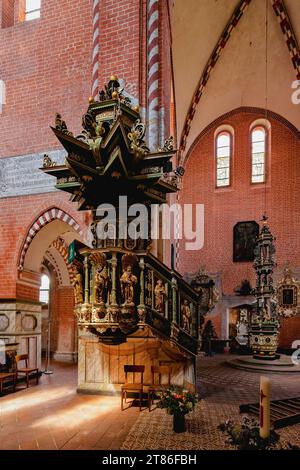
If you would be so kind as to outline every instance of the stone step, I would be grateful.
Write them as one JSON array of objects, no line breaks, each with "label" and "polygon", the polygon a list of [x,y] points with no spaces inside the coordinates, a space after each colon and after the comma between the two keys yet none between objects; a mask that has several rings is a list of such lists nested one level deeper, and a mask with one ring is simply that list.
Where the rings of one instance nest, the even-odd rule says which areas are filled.
[{"label": "stone step", "polygon": [[[270,406],[270,416],[271,422],[275,429],[281,428],[287,426],[298,423],[300,422],[300,397],[294,397],[296,398],[291,398],[271,401]],[[249,404],[244,404],[240,405],[240,412],[245,413],[254,414],[255,416],[259,416],[259,403],[251,403]]]}]

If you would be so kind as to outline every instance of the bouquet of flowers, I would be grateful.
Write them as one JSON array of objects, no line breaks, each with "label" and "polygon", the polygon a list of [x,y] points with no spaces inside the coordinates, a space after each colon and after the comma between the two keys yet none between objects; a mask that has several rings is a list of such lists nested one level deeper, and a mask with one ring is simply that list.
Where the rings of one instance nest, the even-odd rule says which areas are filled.
[{"label": "bouquet of flowers", "polygon": [[272,429],[269,437],[265,439],[261,438],[259,432],[259,424],[255,418],[243,417],[242,424],[237,424],[229,419],[224,423],[220,424],[218,428],[220,430],[228,435],[228,443],[236,446],[238,450],[270,450],[275,448],[280,438],[279,434]]},{"label": "bouquet of flowers", "polygon": [[198,401],[198,394],[189,391],[178,387],[173,386],[161,393],[160,401],[158,404],[158,408],[165,408],[168,414],[173,415],[179,414],[183,415],[187,414],[194,409],[195,406]]}]

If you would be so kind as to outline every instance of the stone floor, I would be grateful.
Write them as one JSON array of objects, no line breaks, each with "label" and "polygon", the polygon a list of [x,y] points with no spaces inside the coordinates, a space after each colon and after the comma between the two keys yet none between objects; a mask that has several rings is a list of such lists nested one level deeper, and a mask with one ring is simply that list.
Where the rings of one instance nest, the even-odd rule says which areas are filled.
[{"label": "stone floor", "polygon": [[119,449],[139,414],[138,408],[131,408],[122,413],[120,409],[120,397],[108,397],[76,394],[77,368],[72,365],[52,363],[53,375],[42,375],[39,386],[35,385],[33,380],[31,387],[27,389],[19,385],[17,392],[8,394],[0,398],[0,450],[30,449]]},{"label": "stone floor", "polygon": [[[0,449],[168,449],[223,449],[229,448],[222,433],[217,428],[219,423],[229,418],[240,420],[238,404],[258,401],[259,379],[261,374],[230,368],[224,363],[225,355],[200,359],[198,367],[198,387],[202,399],[194,412],[190,414],[187,420],[187,432],[177,436],[172,431],[172,418],[162,410],[156,409],[150,413],[145,409],[141,414],[136,407],[120,412],[119,397],[108,397],[76,394],[76,366],[53,363],[54,374],[47,376],[43,375],[38,386],[33,385],[28,389],[19,386],[17,393],[10,393],[0,398]],[[300,396],[300,376],[287,374],[270,374],[273,399],[296,396]],[[283,443],[290,442],[300,445],[300,423],[280,430]]]}]

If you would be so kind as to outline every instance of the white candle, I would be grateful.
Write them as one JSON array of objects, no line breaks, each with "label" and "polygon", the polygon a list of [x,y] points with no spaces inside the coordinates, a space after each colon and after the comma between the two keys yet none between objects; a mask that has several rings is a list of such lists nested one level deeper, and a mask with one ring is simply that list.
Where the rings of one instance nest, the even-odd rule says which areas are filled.
[{"label": "white candle", "polygon": [[261,375],[260,382],[260,438],[268,438],[270,434],[270,379]]}]

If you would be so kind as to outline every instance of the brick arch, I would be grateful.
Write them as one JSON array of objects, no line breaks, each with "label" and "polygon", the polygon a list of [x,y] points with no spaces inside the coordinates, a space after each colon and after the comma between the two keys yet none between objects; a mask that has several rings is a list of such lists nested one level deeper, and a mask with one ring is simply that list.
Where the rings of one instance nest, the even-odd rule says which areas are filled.
[{"label": "brick arch", "polygon": [[[193,96],[186,116],[183,129],[181,135],[178,155],[180,161],[183,157],[183,152],[185,151],[186,147],[187,138],[190,132],[191,124],[195,114],[197,106],[210,77],[212,71],[219,59],[234,29],[238,24],[251,0],[240,0],[238,5],[235,10],[226,27],[218,41],[201,76]],[[296,73],[296,78],[300,80],[300,50],[294,30],[285,5],[284,0],[271,0],[272,5],[274,12],[276,15],[290,55],[293,67]]]},{"label": "brick arch", "polygon": [[52,273],[55,277],[59,286],[60,285],[62,284],[61,274],[60,273],[54,265],[53,261],[45,257],[44,258],[42,264],[49,272],[50,276]]},{"label": "brick arch", "polygon": [[[243,106],[230,111],[220,116],[203,129],[193,142],[190,147],[186,155],[181,155],[180,165],[185,166],[189,157],[200,140],[204,135],[212,129],[222,124],[227,119],[237,114],[244,113],[256,115],[261,115],[262,119],[266,117],[266,111],[261,108]],[[272,119],[280,123],[286,127],[300,140],[300,132],[295,126],[282,116],[272,111],[267,110],[267,119]]]},{"label": "brick arch", "polygon": [[276,15],[286,42],[287,47],[290,55],[293,67],[295,70],[297,79],[300,80],[300,51],[296,36],[284,2],[284,0],[272,0],[273,9]]},{"label": "brick arch", "polygon": [[69,246],[63,238],[59,236],[56,240],[54,240],[51,246],[53,246],[58,251],[65,262],[68,270],[70,281],[72,281],[73,277],[73,271],[72,266],[68,264],[68,248]]},{"label": "brick arch", "polygon": [[206,66],[203,71],[192,98],[185,120],[184,126],[181,135],[179,149],[179,159],[181,159],[186,146],[186,142],[190,131],[192,121],[194,117],[198,103],[209,80],[212,71],[221,56],[224,49],[229,40],[234,29],[236,28],[246,9],[251,2],[251,0],[240,0],[234,12],[226,26],[211,54]]},{"label": "brick arch", "polygon": [[34,238],[41,229],[51,222],[55,220],[60,220],[64,222],[74,229],[80,236],[84,235],[78,223],[68,214],[63,210],[56,207],[52,207],[40,214],[35,220],[29,228],[24,242],[21,251],[19,265],[19,270],[22,271],[23,269],[25,257],[29,247],[32,242]]}]

